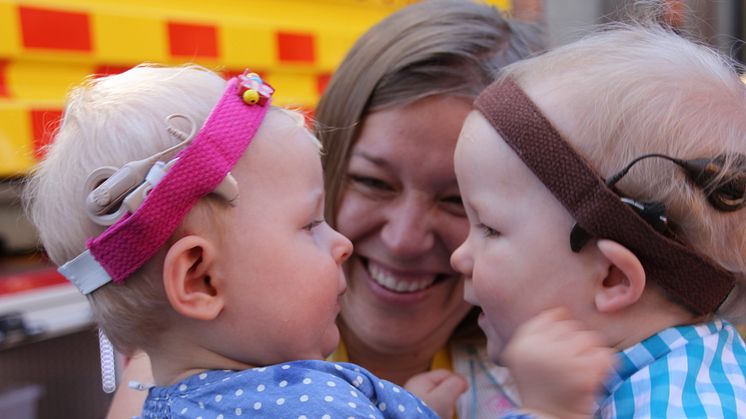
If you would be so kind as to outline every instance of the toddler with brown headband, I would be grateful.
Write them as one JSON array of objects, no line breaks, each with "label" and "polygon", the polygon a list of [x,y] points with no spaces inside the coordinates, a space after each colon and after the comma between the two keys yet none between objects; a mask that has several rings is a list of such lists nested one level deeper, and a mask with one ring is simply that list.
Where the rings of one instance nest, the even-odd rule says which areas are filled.
[{"label": "toddler with brown headband", "polygon": [[[746,417],[746,346],[730,320],[742,315],[746,268],[746,214],[744,194],[746,187],[746,90],[732,62],[711,49],[696,44],[657,24],[617,26],[540,56],[511,65],[476,99],[476,109],[466,120],[455,153],[456,174],[471,227],[467,240],[453,253],[452,265],[466,276],[465,299],[483,308],[480,323],[488,338],[491,358],[512,368],[524,403],[560,417],[626,417],[727,418]],[[619,351],[614,369],[605,372],[605,346]],[[586,392],[568,394],[563,383],[587,383]],[[595,400],[593,384],[605,383]],[[514,417],[532,417],[528,412],[516,412]],[[529,391],[541,399],[525,397]]]}]

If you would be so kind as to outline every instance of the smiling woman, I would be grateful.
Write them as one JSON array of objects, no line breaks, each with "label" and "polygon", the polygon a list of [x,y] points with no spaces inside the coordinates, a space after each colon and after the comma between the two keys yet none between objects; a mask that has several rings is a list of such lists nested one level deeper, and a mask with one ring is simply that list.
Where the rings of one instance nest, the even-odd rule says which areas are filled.
[{"label": "smiling woman", "polygon": [[[506,371],[489,363],[485,351],[485,339],[476,324],[476,314],[463,299],[463,280],[449,265],[450,254],[466,237],[468,227],[454,173],[453,153],[460,128],[477,94],[492,81],[493,74],[501,67],[525,57],[541,48],[541,33],[534,27],[505,20],[496,8],[464,0],[424,1],[404,8],[375,26],[360,38],[334,74],[316,110],[317,134],[322,143],[327,222],[352,240],[356,251],[345,266],[348,288],[341,301],[339,328],[342,341],[331,360],[356,362],[381,377],[407,386],[447,419],[455,412],[461,418],[496,417],[516,403]],[[113,406],[109,417],[123,417],[123,409]],[[135,406],[133,402],[124,402],[119,405]]]},{"label": "smiling woman", "polygon": [[[354,243],[354,252],[345,267],[348,283],[339,323],[343,343],[332,358],[357,363],[400,385],[442,367],[468,378],[470,390],[458,398],[465,387],[463,381],[450,374],[451,382],[442,381],[434,402],[454,409],[460,418],[495,417],[516,402],[505,371],[486,362],[484,337],[477,330],[471,306],[463,301],[463,279],[449,266],[450,253],[465,239],[468,227],[454,173],[453,152],[461,126],[477,93],[492,81],[492,75],[500,68],[540,49],[540,33],[536,28],[504,20],[496,9],[468,1],[429,1],[406,7],[372,28],[359,39],[335,73],[317,108],[317,134],[325,147],[323,157],[327,195],[327,220]],[[432,405],[432,395],[418,394]]]},{"label": "smiling woman", "polygon": [[[351,327],[359,334],[368,334],[369,345],[394,354],[399,351],[421,353],[420,364],[429,366],[428,348],[437,348],[443,344],[471,308],[463,299],[462,283],[449,264],[449,254],[464,238],[467,225],[454,176],[452,159],[453,143],[471,106],[466,99],[435,96],[398,108],[374,112],[364,120],[359,139],[350,156],[348,185],[338,208],[336,224],[356,245],[356,257],[347,266],[346,271],[350,288],[344,298],[343,325]],[[384,364],[394,378],[407,379],[408,369],[389,359]]]}]

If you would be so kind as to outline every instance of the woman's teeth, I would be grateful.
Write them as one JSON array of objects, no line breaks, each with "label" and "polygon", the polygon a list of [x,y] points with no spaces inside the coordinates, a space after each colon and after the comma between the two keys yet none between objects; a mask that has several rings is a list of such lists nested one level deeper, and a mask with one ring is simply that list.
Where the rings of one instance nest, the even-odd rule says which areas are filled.
[{"label": "woman's teeth", "polygon": [[428,287],[435,281],[435,276],[428,279],[414,280],[399,280],[391,273],[384,270],[372,263],[368,263],[368,270],[370,275],[375,281],[377,283],[388,290],[400,293],[412,292],[419,291]]}]

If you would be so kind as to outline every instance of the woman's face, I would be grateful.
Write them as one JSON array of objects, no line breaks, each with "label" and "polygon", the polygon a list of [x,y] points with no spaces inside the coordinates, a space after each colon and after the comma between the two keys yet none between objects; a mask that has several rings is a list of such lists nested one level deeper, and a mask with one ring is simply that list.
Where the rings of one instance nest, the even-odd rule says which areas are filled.
[{"label": "woman's face", "polygon": [[468,226],[454,173],[453,152],[462,123],[471,109],[470,102],[465,99],[438,96],[421,100],[412,104],[371,113],[364,120],[359,138],[351,153],[344,190],[336,218],[338,230],[354,243],[354,253],[346,265],[348,288],[342,303],[342,319],[346,329],[372,350],[391,353],[434,349],[443,344],[471,307],[463,299],[463,279],[450,267],[449,256],[466,237]]}]

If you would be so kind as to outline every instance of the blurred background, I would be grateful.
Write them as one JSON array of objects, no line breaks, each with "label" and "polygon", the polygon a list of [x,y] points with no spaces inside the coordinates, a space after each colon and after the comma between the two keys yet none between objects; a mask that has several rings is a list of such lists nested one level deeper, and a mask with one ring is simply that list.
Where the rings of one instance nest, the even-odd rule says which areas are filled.
[{"label": "blurred background", "polygon": [[[303,109],[312,116],[314,106],[338,63],[359,35],[382,18],[414,1],[396,0],[151,0],[0,0],[0,418],[104,418],[110,397],[102,391],[97,336],[86,300],[49,265],[38,245],[34,229],[22,215],[18,196],[24,178],[43,154],[61,116],[65,92],[91,75],[115,74],[144,61],[171,64],[195,62],[230,76],[250,66],[278,89],[274,103]],[[571,41],[595,25],[625,17],[635,0],[487,0],[517,20],[531,21],[544,27],[549,47]],[[740,39],[744,39],[744,5],[742,0],[669,0],[672,12],[666,20],[741,61],[745,60]]]}]

